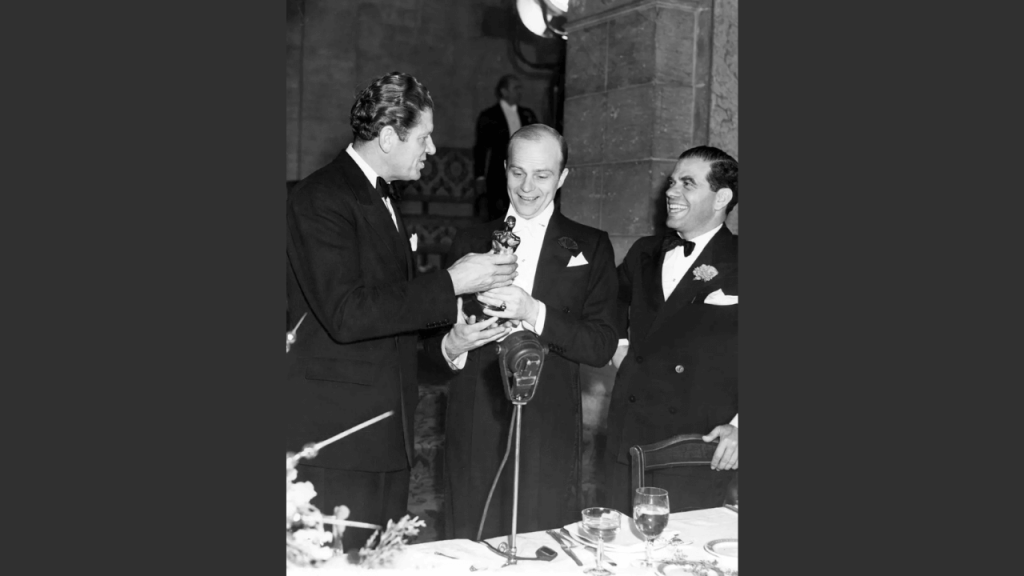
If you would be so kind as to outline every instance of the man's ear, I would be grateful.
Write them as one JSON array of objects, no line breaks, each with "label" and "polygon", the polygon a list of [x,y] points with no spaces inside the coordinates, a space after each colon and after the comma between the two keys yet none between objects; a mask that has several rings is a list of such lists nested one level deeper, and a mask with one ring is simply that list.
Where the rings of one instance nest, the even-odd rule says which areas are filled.
[{"label": "man's ear", "polygon": [[385,126],[380,131],[378,137],[378,145],[384,153],[389,153],[394,146],[397,139],[397,134],[392,126]]},{"label": "man's ear", "polygon": [[715,210],[724,210],[732,199],[733,197],[733,192],[730,188],[724,187],[716,191],[715,201],[713,206]]},{"label": "man's ear", "polygon": [[555,189],[561,188],[569,172],[569,168],[564,168],[559,179],[557,188]]}]

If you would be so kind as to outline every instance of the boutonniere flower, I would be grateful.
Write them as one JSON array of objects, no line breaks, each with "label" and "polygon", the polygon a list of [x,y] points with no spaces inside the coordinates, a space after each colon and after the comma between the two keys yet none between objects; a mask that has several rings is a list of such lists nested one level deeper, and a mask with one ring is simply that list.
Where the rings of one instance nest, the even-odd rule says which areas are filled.
[{"label": "boutonniere flower", "polygon": [[694,270],[695,278],[706,282],[710,280],[716,276],[719,272],[712,266],[704,264],[698,267]]},{"label": "boutonniere flower", "polygon": [[417,250],[418,242],[418,238],[417,233],[413,233],[410,237],[410,241],[411,251],[416,252]]},{"label": "boutonniere flower", "polygon": [[572,238],[568,237],[561,237],[558,241],[560,246],[568,250],[573,251],[578,251],[579,249],[578,245]]}]

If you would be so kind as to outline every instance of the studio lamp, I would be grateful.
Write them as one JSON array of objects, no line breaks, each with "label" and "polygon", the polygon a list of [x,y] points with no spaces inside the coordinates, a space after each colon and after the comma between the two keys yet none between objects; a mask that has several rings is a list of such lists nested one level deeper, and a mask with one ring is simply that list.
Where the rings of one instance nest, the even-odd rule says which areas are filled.
[{"label": "studio lamp", "polygon": [[559,37],[567,40],[567,34],[564,29],[566,20],[565,14],[568,10],[569,0],[516,0],[516,10],[525,27],[535,35],[548,38]]}]

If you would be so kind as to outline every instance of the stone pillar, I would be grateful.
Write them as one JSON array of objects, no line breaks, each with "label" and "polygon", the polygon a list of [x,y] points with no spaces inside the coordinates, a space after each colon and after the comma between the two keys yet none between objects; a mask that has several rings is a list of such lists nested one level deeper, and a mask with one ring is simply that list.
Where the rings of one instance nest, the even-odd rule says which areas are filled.
[{"label": "stone pillar", "polygon": [[690,146],[708,143],[711,95],[712,41],[712,0],[572,0],[569,12],[566,72],[565,135],[569,145],[569,176],[562,190],[561,210],[569,217],[609,232],[619,262],[637,238],[663,230],[666,214],[663,200],[667,179],[680,153]]}]

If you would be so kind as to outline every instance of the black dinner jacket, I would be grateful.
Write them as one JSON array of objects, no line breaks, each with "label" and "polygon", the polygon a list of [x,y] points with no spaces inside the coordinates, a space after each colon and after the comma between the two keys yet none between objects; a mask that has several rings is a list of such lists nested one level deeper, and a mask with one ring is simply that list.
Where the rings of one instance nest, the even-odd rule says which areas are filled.
[{"label": "black dinner jacket", "polygon": [[[706,296],[720,289],[725,295],[738,296],[738,239],[723,224],[666,301],[663,294],[661,236],[647,236],[636,241],[619,267],[619,334],[630,339],[628,352],[618,370],[610,404],[608,422],[608,450],[622,463],[629,463],[628,449],[633,445],[651,443],[684,433],[707,433],[715,426],[728,423],[738,410],[738,304],[722,306],[704,303]],[[713,267],[718,273],[708,281],[697,279],[694,271],[704,265]]]},{"label": "black dinner jacket", "polygon": [[295,326],[306,313],[288,357],[284,418],[287,431],[287,451],[299,451],[305,443],[322,441],[390,409],[395,415],[323,449],[311,464],[323,467],[374,472],[400,470],[411,466],[413,454],[413,416],[418,399],[416,345],[418,331],[450,324],[456,317],[456,300],[450,275],[444,270],[415,277],[407,233],[398,213],[399,232],[380,196],[350,156],[344,150],[333,161],[296,185],[287,200],[288,326]]},{"label": "black dinner jacket", "polygon": [[[486,176],[488,190],[505,190],[505,164],[508,143],[511,136],[509,132],[508,125],[499,102],[493,106],[482,111],[478,117],[476,127],[476,138],[473,150],[474,156],[474,177]],[[517,111],[522,127],[539,122],[537,117],[531,109],[518,105]]]}]

